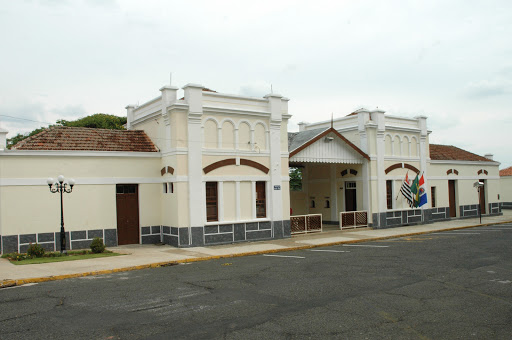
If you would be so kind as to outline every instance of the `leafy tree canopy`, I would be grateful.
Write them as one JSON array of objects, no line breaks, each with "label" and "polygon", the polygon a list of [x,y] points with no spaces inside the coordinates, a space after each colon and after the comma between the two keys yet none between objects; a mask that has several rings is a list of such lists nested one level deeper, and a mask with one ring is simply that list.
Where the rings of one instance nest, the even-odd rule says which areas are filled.
[{"label": "leafy tree canopy", "polygon": [[290,183],[290,190],[294,191],[298,191],[302,190],[302,169],[297,167],[290,167],[289,170],[289,174],[290,180],[289,185]]},{"label": "leafy tree canopy", "polygon": [[[101,113],[91,115],[72,121],[61,120],[57,120],[56,124],[48,126],[50,127],[57,126],[79,127],[124,130],[123,126],[127,121],[127,117],[120,117],[113,115]],[[27,138],[45,130],[45,128],[38,128],[28,133],[22,134],[18,134],[11,138],[7,139],[7,148],[9,149],[16,144],[21,141]]]}]

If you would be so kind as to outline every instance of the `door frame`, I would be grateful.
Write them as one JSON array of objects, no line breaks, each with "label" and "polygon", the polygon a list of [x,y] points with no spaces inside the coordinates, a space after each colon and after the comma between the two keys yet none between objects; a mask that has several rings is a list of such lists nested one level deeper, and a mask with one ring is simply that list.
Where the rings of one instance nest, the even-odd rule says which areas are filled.
[{"label": "door frame", "polygon": [[[139,189],[138,184],[128,183],[117,183],[116,186],[116,223],[117,241],[118,245],[131,244],[141,244],[140,220],[139,197]],[[136,230],[137,238],[136,243],[134,237],[132,241],[131,238],[128,243],[124,242],[121,244],[119,234],[119,213],[118,204],[120,195],[134,195],[136,199]],[[134,193],[118,193],[118,187],[123,185],[123,189],[126,187],[135,187]]]},{"label": "door frame", "polygon": [[458,213],[457,204],[457,181],[455,180],[448,180],[448,197],[450,213],[450,217],[452,218],[457,217]]},{"label": "door frame", "polygon": [[[347,209],[347,201],[348,190],[353,191],[354,193],[354,210],[349,210],[352,211],[357,211],[357,181],[345,181],[344,184],[344,191],[345,189],[344,196],[344,212],[350,211],[348,210]],[[355,187],[349,189],[347,184],[349,183],[354,183]]]}]

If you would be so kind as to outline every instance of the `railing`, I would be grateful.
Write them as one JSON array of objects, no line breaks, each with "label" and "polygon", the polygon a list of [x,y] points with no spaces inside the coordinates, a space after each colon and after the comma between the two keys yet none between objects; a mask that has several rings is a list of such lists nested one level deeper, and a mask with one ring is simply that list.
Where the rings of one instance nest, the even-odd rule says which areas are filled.
[{"label": "railing", "polygon": [[351,212],[340,212],[340,230],[352,228],[368,227],[368,211],[353,211]]},{"label": "railing", "polygon": [[310,214],[308,215],[302,215],[290,216],[291,228],[291,234],[303,233],[314,232],[322,232],[322,214]]}]

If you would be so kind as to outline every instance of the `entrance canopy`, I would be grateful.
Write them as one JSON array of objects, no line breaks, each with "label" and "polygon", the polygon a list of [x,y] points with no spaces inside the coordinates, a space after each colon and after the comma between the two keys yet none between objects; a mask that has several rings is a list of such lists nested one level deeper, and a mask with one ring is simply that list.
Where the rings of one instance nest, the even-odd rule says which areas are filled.
[{"label": "entrance canopy", "polygon": [[314,162],[315,163],[333,163],[356,164],[363,164],[365,159],[369,161],[369,156],[352,143],[333,128],[322,128],[320,129],[308,130],[289,134],[289,159],[290,163]]}]

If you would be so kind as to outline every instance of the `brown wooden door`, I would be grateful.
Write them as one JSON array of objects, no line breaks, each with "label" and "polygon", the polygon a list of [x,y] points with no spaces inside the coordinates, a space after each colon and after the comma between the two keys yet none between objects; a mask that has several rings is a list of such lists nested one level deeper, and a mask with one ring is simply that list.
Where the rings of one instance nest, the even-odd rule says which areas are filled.
[{"label": "brown wooden door", "polygon": [[139,244],[139,219],[138,196],[138,187],[134,184],[117,184],[116,189],[117,224],[118,243],[119,245],[128,244]]},{"label": "brown wooden door", "polygon": [[345,185],[345,211],[356,211],[357,209],[356,194],[356,183],[354,182],[346,182]]},{"label": "brown wooden door", "polygon": [[486,214],[486,210],[485,193],[485,183],[484,181],[484,185],[479,188],[479,198],[480,208],[481,214]]},{"label": "brown wooden door", "polygon": [[455,180],[450,180],[448,181],[449,201],[450,217],[456,217],[456,208],[457,210],[456,203],[456,195],[455,184]]}]

